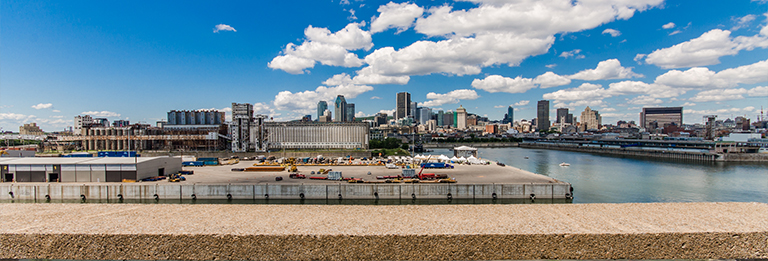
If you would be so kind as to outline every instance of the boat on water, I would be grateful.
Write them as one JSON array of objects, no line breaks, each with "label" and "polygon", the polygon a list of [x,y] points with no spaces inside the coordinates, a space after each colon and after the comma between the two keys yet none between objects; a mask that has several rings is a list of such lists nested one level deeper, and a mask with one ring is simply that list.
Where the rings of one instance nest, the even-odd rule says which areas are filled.
[{"label": "boat on water", "polygon": [[525,156],[524,159],[529,159],[529,157],[527,156]]},{"label": "boat on water", "polygon": [[568,163],[563,162],[558,165],[562,166],[570,166],[570,164]]}]

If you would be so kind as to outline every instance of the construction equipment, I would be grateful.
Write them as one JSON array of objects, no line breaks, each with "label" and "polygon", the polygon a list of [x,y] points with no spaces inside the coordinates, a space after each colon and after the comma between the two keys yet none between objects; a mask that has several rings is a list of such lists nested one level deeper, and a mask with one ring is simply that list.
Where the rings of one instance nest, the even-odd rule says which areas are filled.
[{"label": "construction equipment", "polygon": [[169,182],[177,182],[184,181],[187,179],[180,174],[178,173],[174,173],[176,174],[171,174],[168,179]]}]

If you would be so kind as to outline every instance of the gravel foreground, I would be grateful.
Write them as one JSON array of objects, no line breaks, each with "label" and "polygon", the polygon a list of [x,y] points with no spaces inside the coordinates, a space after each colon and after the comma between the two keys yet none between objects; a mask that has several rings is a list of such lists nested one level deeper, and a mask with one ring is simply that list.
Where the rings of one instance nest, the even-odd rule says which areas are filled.
[{"label": "gravel foreground", "polygon": [[0,258],[180,260],[480,260],[503,259],[699,259],[768,258],[768,203],[631,203],[625,204],[492,205],[342,206],[316,205],[201,205],[99,204],[0,204]]}]

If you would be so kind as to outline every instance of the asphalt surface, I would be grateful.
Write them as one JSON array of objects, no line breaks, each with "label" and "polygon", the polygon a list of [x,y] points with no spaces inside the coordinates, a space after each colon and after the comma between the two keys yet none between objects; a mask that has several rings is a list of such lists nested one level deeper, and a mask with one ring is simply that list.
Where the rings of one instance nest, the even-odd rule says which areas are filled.
[{"label": "asphalt surface", "polygon": [[[488,165],[454,165],[454,169],[424,169],[423,173],[447,174],[451,178],[455,178],[458,183],[488,184],[493,183],[550,183],[556,181],[554,179],[510,166],[499,166],[495,164]],[[289,179],[289,171],[275,172],[250,172],[230,171],[234,168],[245,168],[253,166],[254,161],[243,161],[234,165],[207,166],[201,167],[185,167],[184,170],[194,170],[194,175],[186,175],[187,183],[275,183],[278,176],[283,177],[282,183],[326,183],[339,181],[303,179]],[[318,172],[321,168],[336,171],[341,171],[344,177],[362,178],[367,181],[377,180],[376,176],[391,176],[401,174],[401,169],[389,169],[383,166],[305,166],[297,165],[299,173],[310,177],[314,176],[319,177],[326,175],[311,175],[312,171]],[[417,174],[421,169],[416,169]]]}]

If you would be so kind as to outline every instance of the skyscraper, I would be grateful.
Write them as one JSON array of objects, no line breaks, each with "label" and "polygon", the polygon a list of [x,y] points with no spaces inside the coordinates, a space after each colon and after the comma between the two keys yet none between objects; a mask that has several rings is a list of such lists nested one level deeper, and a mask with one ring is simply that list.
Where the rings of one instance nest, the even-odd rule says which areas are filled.
[{"label": "skyscraper", "polygon": [[581,117],[581,122],[580,127],[579,127],[581,131],[584,131],[592,129],[599,129],[601,124],[601,116],[600,116],[598,111],[592,110],[591,111],[590,107],[586,107],[584,111],[582,112]]},{"label": "skyscraper", "polygon": [[395,117],[395,120],[408,116],[411,110],[411,94],[407,92],[399,92],[401,93],[397,93],[396,100],[396,109],[394,117]]},{"label": "skyscraper", "polygon": [[345,99],[343,95],[338,95],[335,101],[334,121],[341,122],[347,121],[346,120],[346,116],[347,104]]},{"label": "skyscraper", "polygon": [[325,110],[329,109],[326,101],[319,101],[317,107],[317,119],[320,119],[324,114]]},{"label": "skyscraper", "polygon": [[549,130],[550,126],[549,113],[549,101],[547,100],[540,100],[537,104],[537,126],[536,130],[538,131],[543,130]]},{"label": "skyscraper", "polygon": [[418,118],[419,124],[423,125],[428,123],[427,122],[431,119],[432,110],[430,108],[426,107],[420,107],[418,111]]},{"label": "skyscraper", "polygon": [[444,122],[443,115],[444,115],[444,111],[443,110],[439,110],[437,114],[437,126],[443,126]]},{"label": "skyscraper", "polygon": [[417,102],[413,102],[412,100],[410,107],[410,110],[407,116],[415,120],[414,121],[414,122],[417,121],[417,107]]},{"label": "skyscraper", "polygon": [[345,117],[345,121],[348,122],[354,122],[354,117],[355,119],[354,113],[355,115],[355,104],[353,103],[347,103],[346,106]]},{"label": "skyscraper", "polygon": [[456,122],[455,124],[457,129],[466,129],[467,121],[467,115],[466,110],[461,104],[460,106],[456,112]]},{"label": "skyscraper", "polygon": [[505,115],[503,121],[502,119],[502,123],[514,123],[514,110],[512,106],[511,105],[508,107],[508,111]]},{"label": "skyscraper", "polygon": [[569,109],[567,108],[558,108],[556,112],[557,116],[556,121],[554,122],[562,124],[563,123],[567,123],[568,113]]}]

